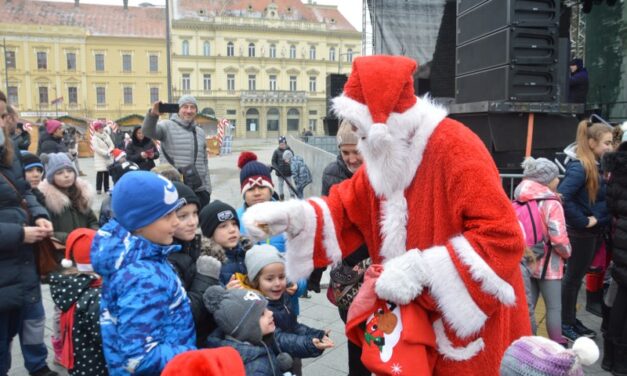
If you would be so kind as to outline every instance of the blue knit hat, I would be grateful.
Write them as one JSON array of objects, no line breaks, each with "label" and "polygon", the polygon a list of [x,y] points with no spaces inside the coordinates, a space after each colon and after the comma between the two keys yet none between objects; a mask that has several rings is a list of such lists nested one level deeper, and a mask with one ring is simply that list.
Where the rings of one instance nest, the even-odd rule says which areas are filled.
[{"label": "blue knit hat", "polygon": [[123,175],[114,186],[112,193],[112,207],[116,220],[125,228],[131,232],[148,225],[184,205],[184,200],[179,198],[177,191],[173,183],[161,176],[151,172],[143,171],[132,171]]},{"label": "blue knit hat", "polygon": [[65,168],[72,169],[77,177],[78,173],[74,164],[67,155],[66,153],[51,153],[49,154],[43,154],[40,156],[42,161],[45,163],[46,176],[47,182],[54,185],[54,175],[59,171]]},{"label": "blue knit hat", "polygon": [[40,168],[43,173],[44,169],[44,166],[39,157],[34,154],[24,150],[21,151],[23,167],[24,171],[27,171],[33,168]]}]

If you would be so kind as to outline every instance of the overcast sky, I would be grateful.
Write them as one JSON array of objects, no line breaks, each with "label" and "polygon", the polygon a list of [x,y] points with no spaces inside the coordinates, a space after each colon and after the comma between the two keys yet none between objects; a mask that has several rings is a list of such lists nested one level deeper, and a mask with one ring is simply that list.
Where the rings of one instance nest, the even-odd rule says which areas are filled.
[{"label": "overcast sky", "polygon": [[[340,11],[357,30],[361,30],[362,16],[361,17],[362,7],[362,0],[313,0],[319,4],[338,5]],[[81,3],[106,4],[123,4],[123,0],[80,0]],[[148,2],[157,5],[165,5],[165,0],[129,0],[129,5],[134,6],[138,5],[139,3]],[[47,0],[49,1],[74,2],[74,0]]]}]

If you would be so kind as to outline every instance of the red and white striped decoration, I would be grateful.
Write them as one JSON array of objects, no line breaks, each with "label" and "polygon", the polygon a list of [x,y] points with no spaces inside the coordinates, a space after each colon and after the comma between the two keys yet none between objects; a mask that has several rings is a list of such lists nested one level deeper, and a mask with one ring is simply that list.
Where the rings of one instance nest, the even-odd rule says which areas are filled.
[{"label": "red and white striped decoration", "polygon": [[226,127],[228,127],[229,123],[228,119],[224,118],[218,122],[217,127],[217,137],[220,147],[222,144]]}]

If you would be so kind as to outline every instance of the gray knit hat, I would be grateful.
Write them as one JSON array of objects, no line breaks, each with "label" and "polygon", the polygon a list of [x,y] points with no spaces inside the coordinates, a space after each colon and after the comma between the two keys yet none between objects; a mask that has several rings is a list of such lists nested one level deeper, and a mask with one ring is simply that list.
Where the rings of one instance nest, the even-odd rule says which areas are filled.
[{"label": "gray knit hat", "polygon": [[556,164],[545,158],[538,158],[536,159],[529,157],[521,164],[524,169],[522,178],[534,181],[547,186],[553,180],[558,177],[559,171]]},{"label": "gray knit hat", "polygon": [[198,107],[197,102],[194,96],[190,95],[184,95],[180,97],[178,101],[179,106],[184,106],[182,105],[190,103],[193,104],[197,109]]},{"label": "gray knit hat", "polygon": [[277,263],[285,264],[285,260],[282,254],[274,246],[267,244],[263,244],[259,245],[254,245],[246,254],[245,259],[245,263],[247,271],[248,280],[253,281],[264,267],[270,264]]},{"label": "gray knit hat", "polygon": [[78,172],[74,164],[70,159],[66,153],[52,153],[48,154],[41,154],[40,157],[45,166],[46,176],[47,181],[52,185],[54,181],[54,175],[59,171],[64,168],[68,168],[74,171],[76,177],[78,177]]},{"label": "gray knit hat", "polygon": [[220,329],[226,334],[238,340],[258,344],[262,342],[262,334],[259,321],[267,306],[267,300],[253,290],[239,289],[233,289],[225,290],[222,286],[215,285],[208,288],[203,295],[203,300],[206,308],[212,315]]},{"label": "gray knit hat", "polygon": [[343,145],[357,145],[359,138],[356,133],[352,129],[352,124],[346,120],[343,120],[340,125],[336,137],[338,147],[341,147]]}]

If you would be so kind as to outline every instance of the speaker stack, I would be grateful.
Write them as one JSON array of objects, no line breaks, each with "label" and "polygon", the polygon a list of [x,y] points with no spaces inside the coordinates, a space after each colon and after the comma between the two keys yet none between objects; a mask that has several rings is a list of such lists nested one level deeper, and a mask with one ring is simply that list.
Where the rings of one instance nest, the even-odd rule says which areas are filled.
[{"label": "speaker stack", "polygon": [[458,104],[485,101],[539,102],[558,102],[562,91],[558,83],[563,82],[561,75],[560,59],[559,36],[560,0],[457,0],[457,11],[456,66],[455,75],[455,100]]},{"label": "speaker stack", "polygon": [[342,94],[344,86],[348,78],[348,76],[344,74],[328,74],[326,78],[326,89],[327,111],[325,118],[323,120],[325,134],[332,136],[336,136],[339,126],[339,122],[332,110],[332,105],[331,100],[336,97]]}]

